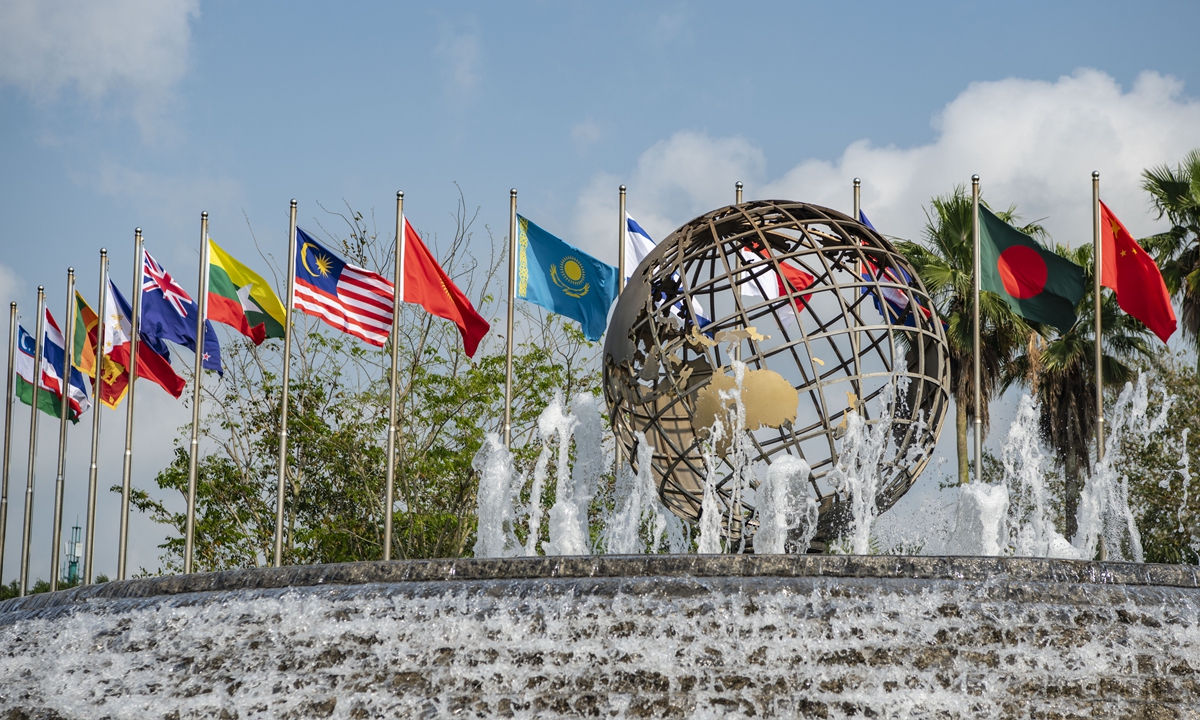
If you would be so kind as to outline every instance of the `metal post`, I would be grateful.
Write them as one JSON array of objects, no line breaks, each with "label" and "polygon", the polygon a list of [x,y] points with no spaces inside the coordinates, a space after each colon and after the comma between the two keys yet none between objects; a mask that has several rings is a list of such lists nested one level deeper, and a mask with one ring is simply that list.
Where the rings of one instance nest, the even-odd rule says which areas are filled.
[{"label": "metal post", "polygon": [[198,469],[200,408],[201,404],[205,333],[205,322],[207,311],[208,249],[208,214],[205,210],[201,215],[200,255],[196,305],[197,309],[196,328],[196,350],[194,362],[192,425],[191,429],[185,536],[184,573],[189,575],[193,570],[196,493]]},{"label": "metal post", "polygon": [[1096,426],[1097,462],[1103,460],[1105,451],[1104,428],[1105,424],[1102,387],[1102,344],[1101,287],[1103,262],[1101,234],[1101,218],[1099,188],[1100,173],[1095,170],[1092,174],[1093,206],[1094,281],[1095,345],[1095,358]]},{"label": "metal post", "polygon": [[287,435],[290,374],[291,316],[294,299],[294,291],[296,256],[296,233],[297,201],[292,198],[290,207],[287,295],[284,321],[285,333],[282,364],[282,374],[278,472],[275,542],[273,563],[274,567],[280,567],[282,563],[285,481],[286,481]]},{"label": "metal post", "polygon": [[68,268],[67,293],[67,307],[64,317],[65,324],[62,329],[64,358],[60,373],[60,427],[52,536],[53,540],[52,547],[50,587],[52,592],[58,590],[59,566],[59,554],[61,545],[62,519],[65,485],[65,462],[66,444],[70,413],[70,381],[72,366],[73,342],[67,338],[73,338],[76,308],[74,296],[75,290],[74,268]]},{"label": "metal post", "polygon": [[511,448],[511,419],[514,337],[514,308],[516,292],[517,258],[518,245],[517,238],[517,189],[513,188],[510,192],[509,255],[509,286],[507,316],[506,361],[505,403],[504,416],[504,439],[506,448]]},{"label": "metal post", "polygon": [[861,221],[861,180],[857,177],[853,179],[853,217],[855,221]]},{"label": "metal post", "polygon": [[972,309],[973,317],[973,377],[974,399],[975,482],[982,483],[983,450],[981,409],[982,405],[981,372],[980,289],[981,275],[979,207],[979,175],[972,175],[972,226],[973,248]]},{"label": "metal post", "polygon": [[17,302],[10,302],[10,336],[7,377],[7,388],[5,406],[5,433],[3,443],[3,455],[2,478],[0,478],[0,584],[2,584],[7,522],[9,478],[11,459],[12,420],[15,392],[15,361],[18,319]]},{"label": "metal post", "polygon": [[132,307],[130,353],[128,369],[129,376],[127,398],[126,432],[122,484],[122,496],[117,579],[123,581],[126,577],[129,515],[131,487],[134,407],[137,372],[137,355],[140,343],[140,321],[143,269],[143,241],[141,228],[135,228],[135,259]]},{"label": "metal post", "polygon": [[35,480],[38,414],[38,399],[43,351],[43,344],[45,309],[45,296],[44,287],[38,286],[38,295],[36,331],[34,338],[35,347],[31,396],[31,414],[29,436],[29,447],[26,495],[25,499],[19,595],[22,597],[26,595],[28,584],[28,572]]},{"label": "metal post", "polygon": [[[627,206],[627,189],[625,185],[619,185],[619,210],[618,255],[619,262],[618,293],[622,292],[625,286],[627,273],[626,268],[626,249],[628,233]],[[621,443],[614,437],[614,457],[615,461],[614,476],[618,477],[623,461],[623,449]],[[615,427],[616,416],[612,418]]]},{"label": "metal post", "polygon": [[395,240],[393,316],[392,329],[391,368],[389,376],[389,419],[387,443],[387,458],[385,504],[385,520],[383,558],[386,562],[391,559],[396,460],[396,447],[398,438],[397,415],[400,310],[404,297],[404,268],[406,247],[405,226],[403,211],[403,192],[398,190],[396,198],[396,235]]},{"label": "metal post", "polygon": [[735,185],[735,200],[736,204],[741,204],[743,201],[743,184],[741,181],[737,181]]},{"label": "metal post", "polygon": [[623,291],[626,281],[627,274],[626,267],[626,240],[628,231],[626,213],[626,186],[622,184],[619,188],[619,222],[618,245],[619,272],[618,283],[618,292]]},{"label": "metal post", "polygon": [[100,252],[99,295],[97,310],[98,323],[93,378],[93,408],[87,514],[87,537],[84,560],[83,584],[91,584],[94,570],[93,563],[94,557],[95,521],[98,486],[98,443],[101,424],[102,394],[102,370],[104,357],[107,325],[106,318],[106,306],[108,275],[108,261],[106,249],[102,248]]}]

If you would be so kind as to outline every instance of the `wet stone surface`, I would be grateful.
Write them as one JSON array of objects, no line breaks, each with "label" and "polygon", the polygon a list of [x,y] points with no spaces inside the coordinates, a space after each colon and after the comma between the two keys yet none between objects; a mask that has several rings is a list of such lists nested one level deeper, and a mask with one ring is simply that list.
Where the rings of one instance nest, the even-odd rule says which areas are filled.
[{"label": "wet stone surface", "polygon": [[358,564],[139,580],[0,603],[0,718],[211,718],[539,717],[1059,717],[1200,718],[1200,591],[1190,568],[1048,561],[950,558],[710,558],[683,557]]}]

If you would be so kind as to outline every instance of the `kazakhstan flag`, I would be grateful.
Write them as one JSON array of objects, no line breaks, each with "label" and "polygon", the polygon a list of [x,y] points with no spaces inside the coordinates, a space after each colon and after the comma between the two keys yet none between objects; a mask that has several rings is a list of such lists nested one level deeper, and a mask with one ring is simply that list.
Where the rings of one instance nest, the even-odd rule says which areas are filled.
[{"label": "kazakhstan flag", "polygon": [[586,338],[590,341],[598,341],[606,328],[608,311],[617,294],[618,269],[583,253],[518,214],[518,272],[516,296],[553,312],[578,321]]}]

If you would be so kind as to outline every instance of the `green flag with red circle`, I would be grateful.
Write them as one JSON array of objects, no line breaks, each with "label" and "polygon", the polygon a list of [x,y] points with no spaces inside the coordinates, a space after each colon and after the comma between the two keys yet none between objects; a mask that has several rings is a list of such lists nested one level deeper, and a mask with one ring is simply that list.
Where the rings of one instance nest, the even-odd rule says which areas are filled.
[{"label": "green flag with red circle", "polygon": [[992,292],[1003,298],[1016,313],[1026,319],[1055,326],[1061,333],[1066,333],[1076,323],[1075,307],[1086,292],[1086,276],[1082,267],[1046,249],[1035,240],[1002,220],[986,208],[979,206],[981,289]]}]

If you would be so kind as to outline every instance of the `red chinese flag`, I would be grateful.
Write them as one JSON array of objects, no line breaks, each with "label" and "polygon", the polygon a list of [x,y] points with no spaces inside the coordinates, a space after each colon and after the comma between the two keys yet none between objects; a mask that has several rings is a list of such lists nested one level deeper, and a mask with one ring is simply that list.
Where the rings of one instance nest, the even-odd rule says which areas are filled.
[{"label": "red chinese flag", "polygon": [[481,340],[490,328],[489,323],[476,312],[468,298],[449,278],[405,217],[404,286],[403,301],[422,305],[430,313],[454,322],[460,330],[467,356],[473,357]]},{"label": "red chinese flag", "polygon": [[1177,323],[1169,293],[1158,267],[1106,205],[1101,203],[1102,272],[1101,283],[1115,292],[1119,305],[1125,312],[1141,321],[1164,342],[1176,331]]}]

